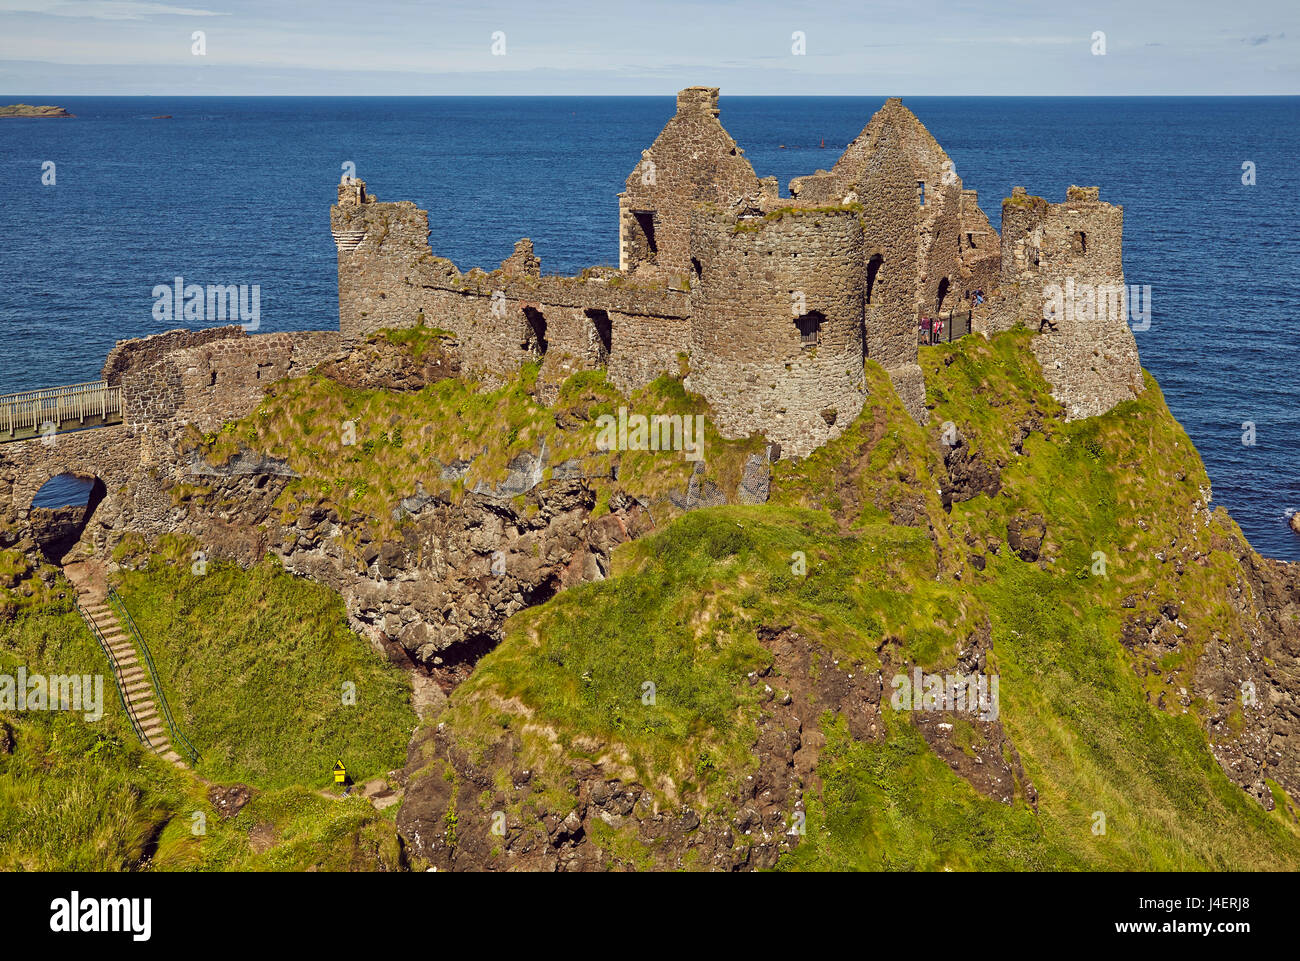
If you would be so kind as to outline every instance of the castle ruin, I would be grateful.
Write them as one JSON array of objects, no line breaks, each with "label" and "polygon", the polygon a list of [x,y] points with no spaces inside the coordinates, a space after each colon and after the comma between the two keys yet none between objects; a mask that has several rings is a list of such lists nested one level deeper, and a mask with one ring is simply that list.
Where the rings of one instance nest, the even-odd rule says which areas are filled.
[{"label": "castle ruin", "polygon": [[[1021,323],[1039,332],[1030,343],[1048,381],[1071,418],[1097,416],[1143,390],[1135,342],[1125,319],[1096,295],[1092,307],[1043,321],[1049,288],[1123,291],[1122,208],[1102,202],[1097,187],[1070,187],[1063,204],[1015,190],[1003,203],[1000,237],[938,143],[898,99],[888,99],[830,170],[793,179],[783,199],[773,178],[760,179],[719,120],[717,88],[691,87],[678,94],[677,111],[631,171],[618,203],[620,268],[591,268],[574,277],[544,275],[530,242],[523,239],[498,269],[462,271],[430,250],[427,214],[409,202],[379,202],[355,178],[340,184],[330,219],[338,254],[339,330],[249,335],[238,327],[179,330],[118,343],[105,362],[102,381],[122,392],[122,423],[61,436],[58,446],[19,438],[0,449],[0,516],[23,519],[39,486],[62,471],[102,477],[108,488],[95,536],[104,538],[120,516],[143,530],[166,530],[165,481],[174,472],[172,434],[191,427],[210,432],[254,409],[270,383],[302,374],[381,329],[428,325],[453,332],[461,368],[489,382],[535,360],[557,375],[600,368],[625,393],[686,369],[686,386],[709,400],[715,427],[726,437],[761,434],[794,455],[805,455],[837,435],[859,414],[866,398],[865,361],[880,364],[912,417],[926,422],[925,385],[918,359],[918,320],[972,308],[974,331],[993,334]],[[974,306],[971,292],[984,291],[984,303]]]},{"label": "castle ruin", "polygon": [[1082,286],[1122,286],[1122,209],[1100,201],[1097,188],[1070,188],[1064,205],[1029,196],[1019,187],[1005,203],[1000,237],[938,143],[899,99],[889,98],[831,168],[793,179],[782,198],[775,178],[761,179],[719,120],[718,88],[692,87],[678,93],[676,112],[630,173],[618,202],[619,268],[590,268],[577,277],[544,276],[530,242],[522,239],[497,271],[462,271],[430,251],[427,213],[408,202],[379,203],[356,178],[341,183],[330,221],[338,253],[340,331],[344,344],[357,342],[379,329],[430,325],[456,334],[466,368],[490,379],[533,359],[561,373],[603,367],[613,385],[628,392],[686,367],[686,386],[709,400],[719,432],[731,438],[759,432],[792,454],[805,455],[835,436],[860,413],[866,394],[863,361],[880,363],[910,414],[923,424],[928,416],[918,353],[918,321],[972,311],[973,330],[992,333],[1021,323],[1042,331],[1033,348],[1055,393],[1072,417],[1095,416],[1143,389],[1135,342],[1123,316],[1073,315],[1043,323],[1044,291],[1067,280]]}]

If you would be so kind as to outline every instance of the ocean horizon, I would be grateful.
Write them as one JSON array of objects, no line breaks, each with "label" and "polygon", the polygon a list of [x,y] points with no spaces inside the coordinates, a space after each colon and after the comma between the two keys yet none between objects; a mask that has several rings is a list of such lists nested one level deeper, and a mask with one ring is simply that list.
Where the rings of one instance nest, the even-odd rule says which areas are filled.
[{"label": "ocean horizon", "polygon": [[[409,200],[429,211],[431,247],[461,268],[498,266],[521,236],[532,238],[544,272],[566,274],[618,260],[616,193],[674,109],[674,97],[71,97],[0,94],[0,102],[55,103],[78,119],[0,121],[0,173],[9,201],[0,207],[4,282],[0,287],[0,393],[95,380],[114,342],[185,325],[154,320],[152,289],[175,281],[259,286],[261,332],[334,328],[338,321],[335,251],[328,224],[336,186],[348,163],[381,200]],[[1225,505],[1261,554],[1300,561],[1300,541],[1285,521],[1300,505],[1300,478],[1291,461],[1300,439],[1300,385],[1286,356],[1296,342],[1287,302],[1300,281],[1300,248],[1291,193],[1300,159],[1300,97],[903,97],[945,149],[997,228],[1002,200],[1015,185],[1059,202],[1070,184],[1100,187],[1102,200],[1125,206],[1125,280],[1152,288],[1151,328],[1136,333],[1141,357],[1207,464],[1217,504]],[[723,89],[720,118],[761,177],[776,175],[784,196],[790,178],[830,167],[886,97],[729,97]],[[1242,183],[1246,163],[1254,165],[1255,184]],[[55,183],[42,183],[51,162]]]}]

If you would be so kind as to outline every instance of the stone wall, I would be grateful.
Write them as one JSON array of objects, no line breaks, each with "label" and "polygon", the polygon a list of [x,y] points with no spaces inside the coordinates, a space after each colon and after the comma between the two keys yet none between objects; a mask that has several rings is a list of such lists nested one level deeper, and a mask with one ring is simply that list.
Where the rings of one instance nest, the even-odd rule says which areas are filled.
[{"label": "stone wall", "polygon": [[196,347],[217,341],[246,335],[239,325],[196,330],[177,329],[148,337],[121,341],[108,353],[101,377],[111,385],[123,387],[124,418],[126,422],[140,424],[160,421],[170,417],[180,403],[182,395],[178,372],[165,366],[166,355],[175,350]]},{"label": "stone wall", "polygon": [[677,93],[677,110],[627,178],[625,191],[619,195],[620,269],[633,270],[644,264],[684,272],[689,268],[689,244],[691,213],[696,204],[710,203],[726,209],[739,203],[775,199],[777,192],[775,181],[760,181],[739,147],[718,120],[718,88],[692,86]]},{"label": "stone wall", "polygon": [[[1137,350],[1120,292],[1126,289],[1122,258],[1123,208],[1099,201],[1099,189],[1069,187],[1066,203],[1052,204],[1017,187],[1003,205],[1001,301],[993,329],[1006,329],[1018,322],[1042,333],[1032,341],[1034,352],[1055,395],[1073,418],[1095,416],[1140,393],[1144,388]],[[1060,290],[1065,303],[1058,305],[1052,292]]]},{"label": "stone wall", "polygon": [[69,473],[84,477],[98,477],[104,482],[106,494],[96,513],[109,517],[120,516],[122,492],[141,467],[140,429],[123,424],[0,445],[0,528],[5,532],[4,539],[9,544],[27,534],[26,525],[33,498],[45,483],[59,474]]},{"label": "stone wall", "polygon": [[284,377],[300,375],[339,351],[340,336],[334,331],[280,333],[250,335],[237,325],[199,330],[180,329],[153,336],[119,342],[109,353],[102,375],[110,384],[123,386],[124,413],[127,424],[141,425],[174,421],[191,422],[205,431],[252,411],[269,384]]},{"label": "stone wall", "polygon": [[104,379],[123,388],[125,423],[0,445],[0,540],[27,537],[32,498],[47,481],[63,472],[102,480],[106,493],[90,518],[82,538],[97,552],[106,553],[127,528],[153,538],[173,529],[178,510],[167,491],[188,466],[177,461],[175,438],[190,423],[207,432],[252,411],[270,384],[284,377],[298,376],[338,353],[339,335],[333,331],[249,335],[239,326],[176,331],[120,342],[109,353],[103,369]]},{"label": "stone wall", "polygon": [[[530,360],[543,360],[556,376],[604,366],[617,387],[631,392],[664,373],[677,372],[682,353],[730,432],[769,431],[792,440],[791,450],[834,433],[807,420],[809,404],[835,419],[856,404],[855,374],[811,375],[807,350],[792,356],[776,321],[775,288],[818,287],[810,264],[835,260],[825,284],[842,285],[840,256],[857,257],[855,290],[863,297],[857,319],[837,315],[832,353],[848,357],[848,338],[839,340],[838,322],[856,325],[863,356],[884,366],[910,413],[926,423],[924,378],[917,363],[917,320],[972,309],[974,290],[984,291],[984,303],[972,316],[973,330],[995,332],[1022,320],[1036,323],[1045,281],[1122,282],[1122,211],[1099,201],[1096,188],[1072,188],[1067,203],[1054,206],[1019,193],[1004,206],[1003,236],[999,236],[939,143],[896,97],[885,102],[832,167],[790,182],[791,199],[780,201],[772,178],[760,180],[719,121],[717,88],[691,87],[678,94],[677,110],[629,176],[619,200],[620,269],[593,268],[576,277],[548,277],[526,238],[496,271],[461,271],[429,250],[427,214],[409,203],[377,203],[359,180],[341,185],[330,223],[338,249],[341,335],[348,346],[382,328],[427,325],[453,332],[466,372],[492,383]],[[1075,417],[1101,411],[1142,388],[1135,348],[1126,326],[1088,322],[1050,328],[1034,348]],[[753,277],[736,266],[747,244],[731,241],[755,226],[779,239],[788,228],[783,210],[814,223],[856,210],[859,229],[835,252],[825,246],[838,227],[791,238],[809,247],[787,250]],[[729,291],[713,280],[700,287],[705,261],[717,264],[737,285]],[[786,372],[759,390],[760,371]],[[724,344],[722,330],[738,337]]]},{"label": "stone wall", "polygon": [[866,356],[888,369],[917,362],[916,278],[919,272],[918,214],[915,178],[902,152],[893,140],[893,129],[882,130],[875,150],[866,161],[852,193],[861,205],[865,244],[862,268],[868,307],[865,314]]},{"label": "stone wall", "polygon": [[338,245],[340,328],[343,343],[353,345],[381,328],[406,328],[423,325],[455,333],[465,370],[490,382],[519,368],[524,362],[562,356],[567,371],[608,367],[611,381],[626,391],[641,387],[663,373],[677,371],[677,355],[686,349],[686,322],[689,315],[689,295],[684,285],[671,288],[655,278],[632,278],[617,271],[591,270],[578,277],[543,276],[530,242],[523,240],[497,271],[460,271],[449,261],[434,256],[428,245],[427,213],[407,203],[377,203],[364,194],[364,184],[357,183],[365,202],[347,202],[331,210],[331,223]]},{"label": "stone wall", "polygon": [[868,355],[889,369],[916,363],[917,319],[944,310],[965,310],[971,290],[982,289],[990,297],[999,268],[999,237],[978,205],[977,191],[965,189],[950,157],[915,116],[896,98],[889,98],[831,169],[791,181],[790,191],[800,204],[859,203],[864,207],[869,303],[878,310],[868,313]]},{"label": "stone wall", "polygon": [[301,376],[318,364],[338,354],[340,337],[336,331],[296,333],[276,333],[225,339],[174,351],[167,356],[163,366],[169,376],[179,380],[180,398],[170,416],[179,422],[193,424],[203,431],[214,431],[227,421],[245,416],[257,407],[269,384],[284,378]]},{"label": "stone wall", "polygon": [[698,210],[690,241],[700,267],[692,282],[692,299],[689,388],[707,397],[713,409],[716,427],[726,437],[740,437],[758,431],[795,455],[805,455],[835,436],[859,414],[865,399],[863,323],[864,290],[862,225],[855,209],[786,212],[771,219],[756,217],[736,222],[721,213]]}]

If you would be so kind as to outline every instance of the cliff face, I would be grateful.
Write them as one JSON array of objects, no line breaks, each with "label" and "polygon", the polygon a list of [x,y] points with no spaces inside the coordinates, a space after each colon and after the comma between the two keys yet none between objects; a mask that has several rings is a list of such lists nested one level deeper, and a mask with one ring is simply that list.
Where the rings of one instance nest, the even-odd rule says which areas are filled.
[{"label": "cliff face", "polygon": [[[153,439],[153,456],[183,465],[113,491],[123,505],[158,501],[147,515],[122,510],[80,546],[100,545],[126,566],[160,529],[190,538],[194,551],[251,565],[268,554],[344,596],[351,624],[419,676],[421,723],[409,746],[398,826],[413,866],[447,869],[768,868],[1269,868],[1298,867],[1300,580],[1295,566],[1259,558],[1211,496],[1203,465],[1149,377],[1141,394],[1102,417],[1074,421],[1039,368],[1027,330],[921,350],[929,423],[921,427],[894,392],[888,372],[868,362],[866,406],[837,438],[802,461],[774,460],[760,437],[728,441],[706,428],[701,462],[674,451],[600,450],[596,421],[617,408],[708,418],[708,408],[668,378],[627,399],[590,373],[547,384],[533,371],[490,391],[459,380],[455,346],[440,335],[376,339],[309,376],[276,382],[255,410],[207,435],[192,429]],[[925,701],[928,683],[971,679],[970,703]]]},{"label": "cliff face", "polygon": [[[1295,566],[1258,558],[1211,496],[1200,460],[1149,378],[1143,395],[1101,418],[1072,422],[1038,369],[1024,331],[922,351],[932,426],[919,428],[887,390],[885,373],[869,367],[869,406],[843,436],[799,464],[776,464],[767,506],[695,512],[613,554],[610,580],[576,587],[507,621],[503,641],[416,735],[408,758],[406,800],[397,822],[415,860],[445,869],[1073,868],[1246,866],[1293,870],[1300,861],[1296,805],[1297,578]],[[982,678],[998,692],[978,709],[899,701],[900,683],[918,676]]]},{"label": "cliff face", "polygon": [[258,410],[207,435],[193,429],[173,431],[155,443],[156,468],[123,484],[119,499],[126,504],[156,503],[148,515],[130,509],[113,514],[97,533],[103,551],[128,564],[162,531],[187,537],[198,554],[250,566],[269,553],[280,557],[286,569],[329,585],[344,597],[352,624],[396,660],[437,678],[448,692],[500,638],[502,624],[511,615],[579,582],[607,577],[612,549],[693,506],[762,500],[770,466],[760,438],[726,441],[710,430],[696,436],[702,459],[688,460],[686,450],[601,450],[599,417],[629,408],[693,420],[698,404],[673,380],[627,399],[590,374],[556,385],[534,375],[486,392],[460,379],[457,344],[441,331],[382,334],[319,366],[314,376],[276,383]]}]

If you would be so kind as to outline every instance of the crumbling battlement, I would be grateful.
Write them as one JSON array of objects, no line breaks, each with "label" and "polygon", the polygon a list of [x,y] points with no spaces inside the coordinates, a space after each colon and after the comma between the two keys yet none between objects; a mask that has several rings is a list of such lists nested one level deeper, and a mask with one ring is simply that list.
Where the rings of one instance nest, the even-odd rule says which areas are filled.
[{"label": "crumbling battlement", "polygon": [[[620,269],[593,268],[576,277],[545,276],[530,242],[522,241],[497,271],[461,271],[429,250],[427,214],[408,202],[378,203],[355,178],[343,182],[330,221],[338,255],[341,336],[349,345],[381,328],[426,325],[454,332],[465,369],[490,381],[533,359],[561,370],[605,368],[612,384],[628,392],[689,361],[689,385],[709,399],[724,434],[760,432],[802,456],[834,436],[863,406],[863,360],[878,361],[916,421],[927,422],[924,379],[917,361],[919,320],[946,320],[977,307],[976,330],[1025,321],[1045,279],[1077,266],[1073,259],[1054,260],[1061,238],[1087,235],[1089,276],[1120,276],[1121,213],[1098,199],[1096,188],[1072,188],[1066,204],[1042,206],[1015,196],[1004,207],[1004,237],[1000,237],[936,140],[897,98],[888,99],[831,169],[791,181],[789,198],[781,198],[774,178],[760,179],[719,120],[717,88],[693,86],[678,93],[676,112],[630,173],[619,199]],[[1059,372],[1048,376],[1072,411],[1098,413],[1131,394],[1137,355],[1124,344],[1125,331],[1057,327],[1034,348]],[[1031,252],[1039,258],[1032,275],[1024,263]]]},{"label": "crumbling battlement", "polygon": [[689,240],[692,209],[699,203],[710,203],[726,209],[778,196],[776,179],[760,181],[740,148],[719,122],[718,88],[690,87],[677,94],[677,110],[627,178],[625,191],[619,195],[620,270],[635,270],[642,266],[681,271],[689,269]]},{"label": "crumbling battlement", "polygon": [[1065,405],[1072,418],[1095,416],[1140,393],[1144,388],[1135,339],[1128,324],[1126,288],[1122,259],[1123,208],[1099,200],[1099,188],[1070,186],[1065,203],[1051,203],[1017,186],[1003,204],[1000,299],[990,328],[996,332],[1020,323],[1042,332],[1033,342],[1033,348],[1057,399]]},{"label": "crumbling battlement", "polygon": [[11,542],[28,539],[32,499],[46,482],[63,472],[102,480],[105,492],[87,527],[89,542],[102,555],[127,529],[153,537],[170,532],[184,512],[167,495],[167,485],[188,473],[189,464],[178,460],[179,439],[192,425],[207,433],[253,411],[273,381],[300,375],[339,352],[340,338],[338,331],[288,332],[250,335],[237,325],[195,330],[178,329],[143,338],[119,341],[107,356],[102,375],[110,384],[123,387],[124,424],[0,444],[0,529]]},{"label": "crumbling battlement", "polygon": [[250,335],[237,325],[197,330],[179,329],[139,339],[119,341],[107,357],[102,376],[111,385],[123,386],[124,420],[132,426],[191,423],[206,431],[215,429],[224,422],[244,416],[254,408],[270,384],[285,377],[300,375],[339,351],[340,336],[334,331],[279,333]]},{"label": "crumbling battlement", "polygon": [[[978,205],[977,191],[965,188],[953,162],[931,134],[897,97],[888,99],[830,170],[795,179],[789,184],[791,195],[803,204],[863,202],[870,214],[867,235],[870,257],[879,257],[877,270],[887,286],[885,302],[907,312],[913,328],[916,316],[933,316],[967,303],[972,290],[988,291],[995,286],[999,261],[999,237]],[[914,255],[901,249],[904,243],[917,245]],[[904,290],[912,287],[912,304],[906,302]]]}]

